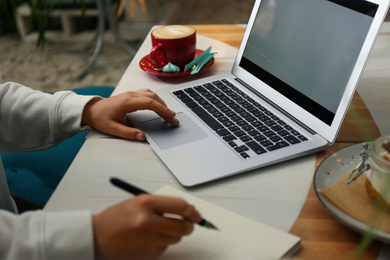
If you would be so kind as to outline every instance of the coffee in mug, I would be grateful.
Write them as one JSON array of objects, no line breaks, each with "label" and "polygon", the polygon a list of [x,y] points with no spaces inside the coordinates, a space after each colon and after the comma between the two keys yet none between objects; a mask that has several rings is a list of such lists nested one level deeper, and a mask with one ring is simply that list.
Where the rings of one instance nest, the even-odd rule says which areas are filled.
[{"label": "coffee in mug", "polygon": [[150,53],[150,59],[154,65],[161,68],[169,63],[173,64],[179,67],[182,72],[184,67],[184,66],[192,61],[194,58],[196,50],[196,30],[190,26],[178,25],[166,25],[158,28],[152,31],[151,35],[152,43],[152,49]]}]

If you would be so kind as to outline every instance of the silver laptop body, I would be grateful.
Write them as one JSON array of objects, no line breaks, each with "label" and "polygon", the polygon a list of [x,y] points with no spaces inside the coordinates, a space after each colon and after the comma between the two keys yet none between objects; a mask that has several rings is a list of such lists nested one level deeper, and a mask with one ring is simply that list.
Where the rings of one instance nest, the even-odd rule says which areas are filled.
[{"label": "silver laptop body", "polygon": [[[141,111],[127,115],[128,119],[134,126],[144,130],[151,147],[183,186],[193,186],[309,154],[324,149],[334,142],[367,60],[388,9],[389,0],[372,1],[354,0],[256,0],[248,24],[231,73],[227,75],[215,75],[156,92],[176,114],[181,123],[179,127],[172,127],[150,111]],[[196,98],[190,106],[182,102],[179,93],[187,95],[192,99],[189,87],[201,86],[209,82],[222,82],[230,85],[235,85],[244,96],[239,102],[246,103],[255,101],[262,105],[249,104],[251,108],[255,107],[267,111],[267,116],[283,122],[282,127],[267,127],[271,132],[287,134],[291,139],[282,135],[281,140],[288,145],[272,150],[281,139],[265,136],[267,140],[260,139],[253,130],[244,140],[239,134],[244,126],[238,126],[240,131],[231,132],[212,128],[198,116],[210,110],[204,109],[200,112],[192,107],[198,105]],[[251,121],[245,128],[254,128]],[[212,105],[217,106],[213,96]],[[222,87],[223,92],[227,92],[226,88]],[[241,107],[239,115],[243,115]],[[296,139],[300,142],[290,141]]]}]

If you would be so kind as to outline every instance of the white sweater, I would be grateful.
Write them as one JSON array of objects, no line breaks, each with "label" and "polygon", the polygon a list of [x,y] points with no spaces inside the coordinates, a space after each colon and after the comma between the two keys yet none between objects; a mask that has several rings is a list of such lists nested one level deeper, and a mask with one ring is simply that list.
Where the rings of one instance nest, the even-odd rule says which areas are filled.
[{"label": "white sweater", "polygon": [[[93,243],[92,217],[90,211],[47,212],[37,211],[17,215],[14,203],[10,195],[2,163],[0,158],[0,259],[10,260],[15,259],[21,260],[26,259],[48,260],[75,259],[89,260],[94,258]],[[81,96],[69,91],[58,92],[53,95],[33,90],[15,83],[0,84],[0,153],[9,152],[23,152],[47,149],[80,131],[85,130],[81,125],[81,117],[84,106],[93,97],[89,96]]]}]

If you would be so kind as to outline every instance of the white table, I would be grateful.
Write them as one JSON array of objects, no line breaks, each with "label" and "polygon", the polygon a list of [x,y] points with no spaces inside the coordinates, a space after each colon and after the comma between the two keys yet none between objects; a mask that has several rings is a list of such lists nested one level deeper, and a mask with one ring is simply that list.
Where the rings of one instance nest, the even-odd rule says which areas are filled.
[{"label": "white table", "polygon": [[[309,190],[314,170],[315,155],[309,156],[251,172],[192,188],[185,188],[181,186],[152,150],[146,142],[142,143],[110,137],[95,132],[90,134],[77,156],[45,207],[45,210],[53,211],[83,209],[88,208],[94,212],[98,212],[111,205],[131,197],[128,194],[112,186],[108,181],[110,176],[116,176],[145,189],[152,192],[166,185],[188,192],[205,200],[258,221],[286,231],[290,229],[300,212]],[[171,88],[184,81],[195,79],[222,72],[229,72],[233,63],[237,49],[223,43],[198,35],[197,49],[205,49],[211,45],[213,50],[218,52],[215,63],[210,70],[195,76],[184,78],[160,78],[143,72],[138,65],[139,60],[147,54],[151,48],[150,37],[148,36],[123,76],[115,90],[114,95],[130,90],[134,90],[147,87],[153,89],[164,87]]]},{"label": "white table", "polygon": [[[89,134],[88,139],[46,206],[44,210],[62,210],[90,208],[95,213],[130,196],[108,184],[108,177],[117,176],[151,191],[156,190],[167,184],[190,193],[211,202],[256,220],[288,231],[300,212],[308,190],[314,170],[314,156],[307,157],[264,170],[260,170],[190,189],[182,188],[175,179],[151,150],[148,144],[105,137],[97,133]],[[389,40],[390,23],[385,23],[379,36],[358,88],[358,90],[372,115],[382,134],[388,133],[389,123],[387,114],[388,100],[388,93],[390,49]],[[139,69],[138,62],[150,49],[150,39],[147,38],[120,81],[114,94],[145,87],[153,89],[164,87],[173,87],[183,81],[190,80],[216,73],[230,71],[237,50],[225,44],[203,37],[198,37],[198,48],[204,49],[211,45],[218,53],[215,65],[209,71],[190,79],[163,79],[148,75]],[[313,227],[309,225],[298,234],[303,234],[306,249],[298,255],[299,259],[313,259],[323,256],[328,250],[341,250],[338,255],[345,255],[347,249],[343,246],[355,247],[356,243],[347,239],[334,241],[332,235],[338,236],[340,232],[325,231],[320,234],[307,230]],[[306,201],[310,207],[309,213],[327,214],[325,209],[315,206],[319,203],[311,191]],[[314,215],[305,215],[304,221],[294,223],[295,230],[302,223],[320,226],[324,219],[316,219]],[[341,225],[329,215],[326,219],[331,228],[339,227],[344,232],[351,231]],[[233,38],[219,37],[237,47],[237,39],[243,35],[232,30]],[[231,26],[221,26],[217,29],[203,28],[204,32],[213,37],[223,28],[230,30]],[[387,245],[379,259],[390,259],[390,251]],[[294,166],[292,176],[283,169],[291,164]],[[307,206],[302,212],[308,213]],[[350,133],[344,131],[344,137]],[[352,237],[359,237],[355,233]],[[371,256],[377,257],[375,252]],[[276,218],[281,214],[282,218]]]}]

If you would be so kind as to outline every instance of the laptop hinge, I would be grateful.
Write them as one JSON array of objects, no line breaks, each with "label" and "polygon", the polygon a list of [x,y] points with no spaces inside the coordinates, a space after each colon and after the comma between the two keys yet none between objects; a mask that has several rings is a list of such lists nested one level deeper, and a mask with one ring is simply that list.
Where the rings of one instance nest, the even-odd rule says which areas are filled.
[{"label": "laptop hinge", "polygon": [[273,102],[257,91],[255,89],[238,78],[235,78],[236,81],[244,86],[248,89],[254,94],[259,97],[277,110],[293,121],[301,127],[313,135],[317,133],[316,132],[310,128],[305,125],[300,121],[284,110]]}]

